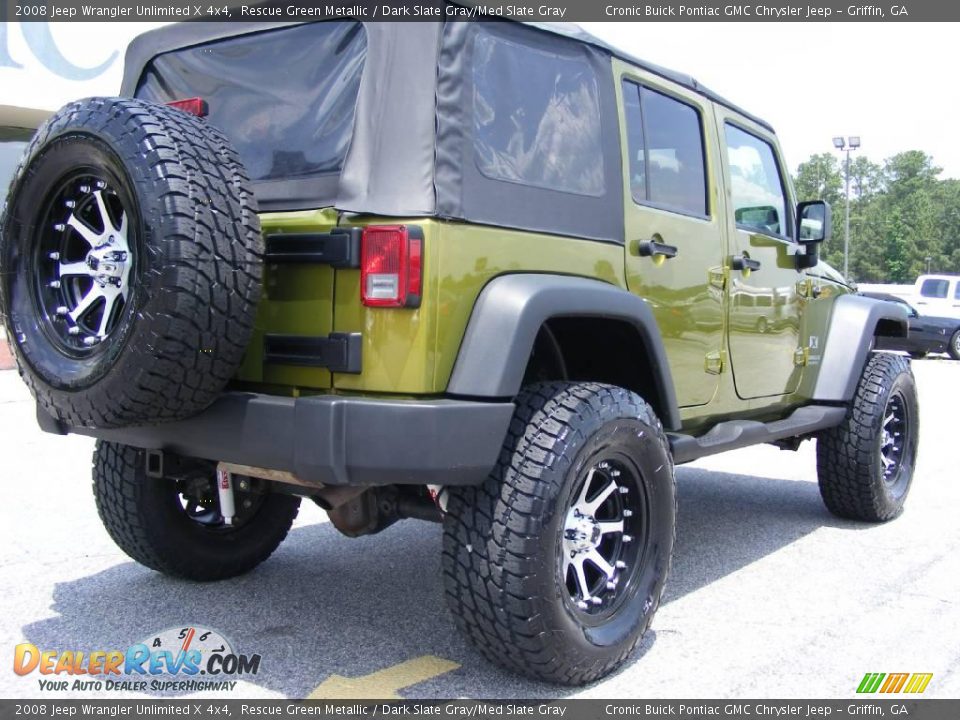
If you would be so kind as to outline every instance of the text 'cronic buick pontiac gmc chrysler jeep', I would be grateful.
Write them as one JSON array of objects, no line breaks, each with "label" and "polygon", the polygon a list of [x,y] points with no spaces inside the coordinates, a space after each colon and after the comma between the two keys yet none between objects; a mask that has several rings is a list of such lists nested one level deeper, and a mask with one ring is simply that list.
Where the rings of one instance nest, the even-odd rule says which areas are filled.
[{"label": "text 'cronic buick pontiac gmc chrysler jeep'", "polygon": [[820,490],[830,512],[861,521],[886,521],[901,512],[917,458],[918,403],[908,358],[872,350],[878,337],[905,336],[908,318],[898,306],[858,296],[817,254],[831,226],[823,202],[797,203],[771,127],[686,77],[634,59],[573,27],[492,23],[372,23],[338,21],[303,24],[181,24],[146,33],[129,47],[121,96],[72,102],[43,125],[28,148],[6,200],[2,218],[2,308],[20,372],[36,398],[39,423],[46,432],[96,437],[92,490],[109,535],[137,562],[169,575],[209,582],[247,572],[266,559],[284,538],[304,497],[326,509],[334,526],[349,537],[379,532],[403,517],[443,523],[442,571],[447,602],[456,621],[485,656],[527,676],[582,685],[622,664],[653,619],[668,574],[675,534],[674,464],[760,442],[791,449],[816,438]]}]

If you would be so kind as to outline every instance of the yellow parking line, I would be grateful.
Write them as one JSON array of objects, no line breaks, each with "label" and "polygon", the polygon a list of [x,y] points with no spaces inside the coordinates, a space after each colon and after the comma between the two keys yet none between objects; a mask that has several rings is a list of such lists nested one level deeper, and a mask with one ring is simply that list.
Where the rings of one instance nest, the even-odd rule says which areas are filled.
[{"label": "yellow parking line", "polygon": [[460,664],[435,656],[427,655],[411,659],[367,675],[351,678],[338,675],[332,675],[315,688],[306,699],[403,699],[397,692],[402,689],[425,681],[459,668]]}]

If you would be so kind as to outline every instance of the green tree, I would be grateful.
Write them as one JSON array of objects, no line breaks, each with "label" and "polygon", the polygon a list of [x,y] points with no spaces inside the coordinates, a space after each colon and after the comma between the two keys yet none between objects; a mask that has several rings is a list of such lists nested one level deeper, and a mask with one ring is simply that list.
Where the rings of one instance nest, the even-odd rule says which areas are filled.
[{"label": "green tree", "polygon": [[[940,179],[941,170],[925,152],[912,150],[892,156],[879,166],[864,155],[852,156],[850,167],[850,277],[861,282],[885,282],[910,283],[929,266],[932,272],[960,273],[960,180]],[[800,200],[826,199],[834,208],[834,234],[821,250],[823,257],[836,268],[843,268],[845,162],[828,153],[813,156],[798,167],[795,185]]]},{"label": "green tree", "polygon": [[[836,157],[828,152],[814,155],[798,166],[794,182],[798,201],[817,200],[824,200],[830,204],[834,214],[834,231],[831,238],[826,241],[820,250],[821,254],[830,264],[842,268],[843,229],[842,224],[837,226],[838,218],[842,218],[843,207],[843,177]],[[839,227],[839,232],[835,229]]]},{"label": "green tree", "polygon": [[938,212],[935,201],[940,169],[933,164],[932,158],[921,151],[913,150],[898,154],[888,159],[884,166],[887,223],[883,246],[886,253],[887,269],[891,282],[910,282],[925,271],[925,257],[939,257],[942,253],[942,230],[938,225]]},{"label": "green tree", "polygon": [[799,201],[823,199],[833,205],[842,202],[843,192],[843,177],[836,157],[829,153],[821,153],[810,157],[807,161],[798,166],[794,184]]}]

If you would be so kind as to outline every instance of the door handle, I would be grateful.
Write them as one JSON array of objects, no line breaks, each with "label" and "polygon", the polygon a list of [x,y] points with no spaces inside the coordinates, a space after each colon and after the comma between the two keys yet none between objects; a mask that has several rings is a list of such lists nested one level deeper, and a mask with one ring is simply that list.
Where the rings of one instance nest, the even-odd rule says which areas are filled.
[{"label": "door handle", "polygon": [[637,242],[637,255],[644,257],[654,257],[656,260],[658,255],[666,260],[678,256],[678,247],[652,240],[645,240]]},{"label": "door handle", "polygon": [[731,260],[731,268],[735,270],[748,271],[758,271],[761,267],[760,261],[752,259],[744,255],[734,255]]}]

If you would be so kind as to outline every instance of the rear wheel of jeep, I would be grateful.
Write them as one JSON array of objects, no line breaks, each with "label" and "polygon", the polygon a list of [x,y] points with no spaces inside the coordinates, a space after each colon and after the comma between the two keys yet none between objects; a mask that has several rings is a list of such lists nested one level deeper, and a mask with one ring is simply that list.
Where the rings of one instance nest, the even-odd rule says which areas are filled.
[{"label": "rear wheel of jeep", "polygon": [[839,517],[870,522],[886,521],[900,515],[911,484],[916,461],[919,432],[917,391],[909,361],[902,355],[881,352],[870,355],[843,423],[822,433],[817,442],[817,467],[820,491],[827,508]]},{"label": "rear wheel of jeep", "polygon": [[0,220],[0,297],[11,345],[25,381],[46,413],[73,426],[114,427],[181,419],[210,405],[237,369],[249,342],[260,291],[262,240],[252,189],[237,155],[220,131],[177,109],[130,99],[92,98],[67,105],[40,128],[19,169]]},{"label": "rear wheel of jeep", "polygon": [[167,575],[199,581],[220,580],[246,573],[268,558],[284,539],[297,515],[300,501],[298,497],[271,492],[269,483],[253,478],[236,478],[234,486],[236,512],[230,525],[225,524],[219,508],[214,462],[178,458],[175,477],[151,477],[146,474],[145,452],[137,448],[99,440],[94,456],[93,489],[99,515],[110,536],[123,551],[138,563]]},{"label": "rear wheel of jeep", "polygon": [[569,685],[581,685],[607,675],[627,658],[649,625],[658,606],[669,569],[675,533],[675,495],[673,465],[662,427],[649,405],[626,389],[591,383],[547,383],[530,386],[517,397],[517,408],[497,466],[482,486],[451,489],[444,525],[443,571],[448,605],[461,628],[487,658],[533,678]]}]

